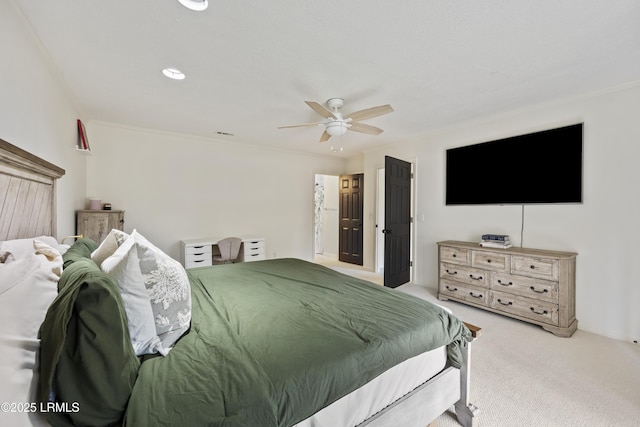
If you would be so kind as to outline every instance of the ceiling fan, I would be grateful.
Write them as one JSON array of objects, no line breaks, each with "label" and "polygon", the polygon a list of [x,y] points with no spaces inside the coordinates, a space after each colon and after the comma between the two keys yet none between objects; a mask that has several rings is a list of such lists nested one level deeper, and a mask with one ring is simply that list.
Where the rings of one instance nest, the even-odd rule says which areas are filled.
[{"label": "ceiling fan", "polygon": [[325,142],[333,136],[341,136],[349,130],[374,135],[380,134],[384,131],[377,127],[362,123],[359,121],[390,113],[394,111],[390,105],[382,105],[361,110],[343,116],[339,111],[343,107],[344,101],[342,98],[331,98],[326,103],[326,107],[319,103],[312,101],[305,101],[307,105],[327,120],[323,122],[283,126],[278,127],[278,129],[323,125],[325,129],[321,136],[319,142]]}]

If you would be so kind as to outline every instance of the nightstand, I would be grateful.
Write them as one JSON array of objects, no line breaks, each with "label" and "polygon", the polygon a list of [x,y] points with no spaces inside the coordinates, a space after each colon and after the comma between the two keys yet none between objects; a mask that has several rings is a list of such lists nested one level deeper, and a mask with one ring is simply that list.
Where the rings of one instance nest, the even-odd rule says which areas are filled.
[{"label": "nightstand", "polygon": [[78,210],[76,220],[76,234],[81,234],[85,237],[89,238],[100,244],[112,229],[124,230],[124,210]]}]

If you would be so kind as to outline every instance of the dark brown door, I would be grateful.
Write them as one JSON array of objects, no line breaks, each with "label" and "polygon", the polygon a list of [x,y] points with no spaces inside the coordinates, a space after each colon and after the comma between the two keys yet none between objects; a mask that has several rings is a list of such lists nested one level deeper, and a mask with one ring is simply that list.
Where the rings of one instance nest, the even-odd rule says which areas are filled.
[{"label": "dark brown door", "polygon": [[387,156],[385,156],[385,222],[383,231],[385,243],[384,266],[384,285],[393,288],[410,281],[410,273],[411,261],[410,257],[411,215],[411,182],[412,176],[410,163]]},{"label": "dark brown door", "polygon": [[340,187],[339,190],[339,259],[340,261],[359,265],[363,265],[363,201],[364,194],[363,181],[364,174],[340,175],[339,182]]}]

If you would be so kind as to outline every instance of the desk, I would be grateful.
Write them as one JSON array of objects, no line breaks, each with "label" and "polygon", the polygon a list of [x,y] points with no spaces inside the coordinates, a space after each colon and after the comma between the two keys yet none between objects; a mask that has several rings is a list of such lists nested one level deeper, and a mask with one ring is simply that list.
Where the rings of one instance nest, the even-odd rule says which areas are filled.
[{"label": "desk", "polygon": [[[180,261],[186,269],[190,268],[208,266],[213,265],[212,256],[220,254],[216,243],[223,238],[200,238],[196,239],[183,240],[180,242],[181,246]],[[237,262],[246,262],[262,260],[266,259],[265,242],[265,238],[257,237],[242,237],[242,242]]]}]

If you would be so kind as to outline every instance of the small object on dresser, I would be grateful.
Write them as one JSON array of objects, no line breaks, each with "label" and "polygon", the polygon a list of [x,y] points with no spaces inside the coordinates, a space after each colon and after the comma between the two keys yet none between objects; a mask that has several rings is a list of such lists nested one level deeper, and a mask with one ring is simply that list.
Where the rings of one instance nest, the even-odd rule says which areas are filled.
[{"label": "small object on dresser", "polygon": [[89,201],[89,210],[101,210],[101,200],[96,198],[90,198]]},{"label": "small object on dresser", "polygon": [[104,203],[103,208],[103,210],[111,210],[112,208],[110,203]]},{"label": "small object on dresser", "polygon": [[493,234],[483,234],[481,238],[480,246],[484,247],[499,248],[505,249],[512,247],[510,240],[509,235]]}]

